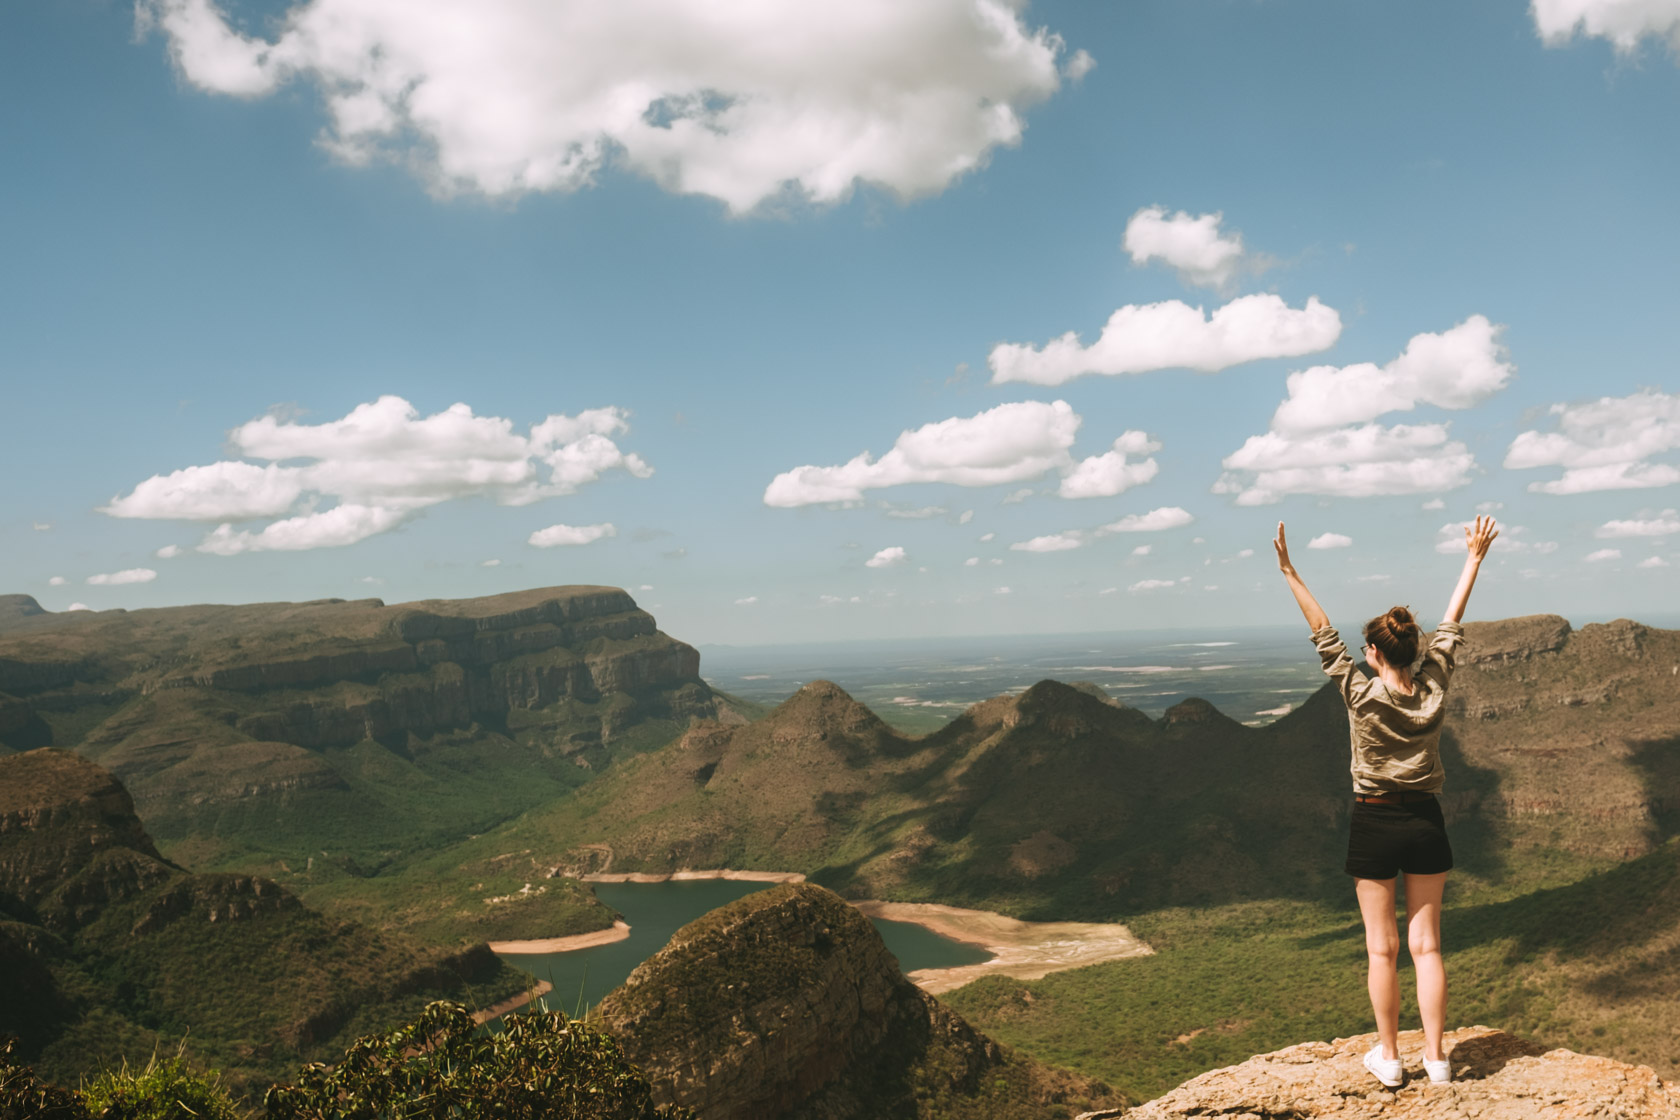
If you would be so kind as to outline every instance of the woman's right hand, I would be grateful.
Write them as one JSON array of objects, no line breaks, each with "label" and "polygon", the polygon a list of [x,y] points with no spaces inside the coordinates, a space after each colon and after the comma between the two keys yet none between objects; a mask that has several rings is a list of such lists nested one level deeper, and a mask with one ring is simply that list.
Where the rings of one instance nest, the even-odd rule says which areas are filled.
[{"label": "woman's right hand", "polygon": [[1490,516],[1484,517],[1479,514],[1473,526],[1465,525],[1466,546],[1469,558],[1478,563],[1485,558],[1493,541],[1498,535],[1494,519]]}]

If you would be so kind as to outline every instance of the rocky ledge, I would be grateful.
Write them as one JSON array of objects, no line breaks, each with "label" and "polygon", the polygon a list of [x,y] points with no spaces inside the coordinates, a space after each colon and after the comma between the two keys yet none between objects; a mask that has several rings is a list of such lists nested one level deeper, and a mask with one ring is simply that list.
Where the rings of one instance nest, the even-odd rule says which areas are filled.
[{"label": "rocky ledge", "polygon": [[1624,1120],[1680,1120],[1680,1085],[1664,1082],[1652,1069],[1561,1049],[1548,1049],[1486,1026],[1451,1031],[1445,1041],[1454,1080],[1445,1084],[1430,1083],[1421,1068],[1422,1032],[1403,1032],[1399,1042],[1407,1080],[1398,1090],[1384,1089],[1362,1066],[1361,1057],[1375,1045],[1376,1035],[1300,1044],[1201,1075],[1162,1097],[1135,1108],[1082,1113],[1080,1120],[1168,1120],[1215,1116],[1241,1120],[1313,1120],[1320,1117],[1422,1120],[1586,1120],[1591,1117]]}]

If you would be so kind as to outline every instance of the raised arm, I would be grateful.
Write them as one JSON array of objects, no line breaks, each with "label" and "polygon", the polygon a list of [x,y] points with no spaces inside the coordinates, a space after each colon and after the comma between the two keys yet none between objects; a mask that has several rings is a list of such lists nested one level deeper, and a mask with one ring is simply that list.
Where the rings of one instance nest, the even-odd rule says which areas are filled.
[{"label": "raised arm", "polygon": [[1284,524],[1280,520],[1277,530],[1277,535],[1273,543],[1277,554],[1279,569],[1284,576],[1310,628],[1315,633],[1329,625],[1328,617],[1295,570],[1288,555]]},{"label": "raised arm", "polygon": [[1473,527],[1467,524],[1465,530],[1467,554],[1464,566],[1444,616],[1445,621],[1456,623],[1461,622],[1481,563],[1498,534],[1493,517],[1478,516]]}]

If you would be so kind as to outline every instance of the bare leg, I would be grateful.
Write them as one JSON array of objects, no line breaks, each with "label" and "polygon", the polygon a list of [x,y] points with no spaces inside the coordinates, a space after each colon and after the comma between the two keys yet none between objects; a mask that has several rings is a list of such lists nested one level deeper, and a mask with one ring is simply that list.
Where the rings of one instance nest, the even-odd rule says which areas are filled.
[{"label": "bare leg", "polygon": [[1384,1058],[1398,1058],[1397,1040],[1399,1005],[1399,989],[1397,972],[1398,936],[1395,914],[1396,879],[1378,880],[1359,878],[1356,882],[1356,892],[1365,929],[1368,958],[1368,987]]},{"label": "bare leg", "polygon": [[1447,999],[1447,982],[1440,946],[1439,926],[1442,899],[1447,872],[1429,875],[1407,875],[1405,885],[1408,920],[1408,946],[1416,971],[1418,1001],[1425,1038],[1425,1058],[1438,1061],[1442,1058],[1441,1043],[1445,1023]]}]

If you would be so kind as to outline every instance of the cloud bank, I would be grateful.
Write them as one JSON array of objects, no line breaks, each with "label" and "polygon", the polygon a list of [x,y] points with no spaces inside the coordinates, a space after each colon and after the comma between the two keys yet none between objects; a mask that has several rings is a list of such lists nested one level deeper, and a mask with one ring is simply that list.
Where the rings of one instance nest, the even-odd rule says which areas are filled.
[{"label": "cloud bank", "polygon": [[814,504],[857,504],[868,490],[914,483],[941,483],[971,487],[998,485],[1035,479],[1055,470],[1063,475],[1058,494],[1068,498],[1113,496],[1153,478],[1159,469],[1153,458],[1133,459],[1159,450],[1161,445],[1142,431],[1128,431],[1114,441],[1110,452],[1076,461],[1070,451],[1083,419],[1063,400],[1048,403],[1028,401],[1002,404],[971,417],[954,417],[902,432],[890,450],[877,459],[866,451],[837,466],[801,466],[774,476],[762,498],[767,506],[788,508]]},{"label": "cloud bank", "polygon": [[1543,42],[1549,46],[1564,46],[1578,35],[1608,39],[1619,53],[1632,53],[1645,37],[1665,40],[1673,50],[1680,53],[1680,4],[1672,0],[1532,0],[1531,13]]},{"label": "cloud bank", "polygon": [[1276,409],[1268,432],[1252,437],[1222,462],[1225,472],[1213,487],[1214,492],[1235,494],[1238,506],[1272,504],[1293,493],[1356,497],[1439,492],[1467,485],[1476,460],[1463,443],[1450,440],[1446,423],[1384,426],[1374,420],[1391,411],[1408,411],[1423,403],[1454,410],[1472,407],[1507,385],[1514,371],[1498,338],[1501,328],[1478,314],[1445,332],[1414,335],[1401,355],[1381,368],[1369,363],[1343,367],[1316,367],[1289,375],[1286,398]]},{"label": "cloud bank", "polygon": [[[568,494],[616,469],[644,479],[653,471],[637,454],[623,452],[611,437],[628,431],[627,413],[617,408],[594,409],[572,416],[553,414],[521,436],[507,419],[476,415],[462,403],[426,418],[401,397],[384,396],[336,420],[312,426],[267,416],[235,428],[228,438],[235,453],[263,464],[231,459],[153,476],[101,509],[114,517],[222,522],[197,545],[199,551],[228,556],[249,551],[293,551],[350,545],[395,528],[427,508],[456,498],[483,497],[513,507]],[[235,527],[237,522],[277,518],[256,530]]]},{"label": "cloud bank", "polygon": [[1556,420],[1556,431],[1542,433],[1536,429],[1519,434],[1508,449],[1503,465],[1509,469],[1564,468],[1560,478],[1530,484],[1529,491],[1558,495],[1610,490],[1662,487],[1680,481],[1680,469],[1668,462],[1654,462],[1652,458],[1680,449],[1680,395],[1644,390],[1625,397],[1607,397],[1579,405],[1555,404],[1548,411]]},{"label": "cloud bank", "polygon": [[199,89],[248,99],[266,96],[294,80],[314,85],[326,105],[322,146],[350,164],[386,159],[409,168],[439,195],[466,192],[505,197],[528,192],[577,190],[614,165],[647,177],[671,192],[711,196],[742,213],[785,191],[819,203],[843,199],[858,182],[874,183],[904,198],[936,193],[1022,136],[1025,111],[1095,65],[1088,53],[1078,51],[1059,68],[1064,42],[1047,28],[1030,29],[1011,0],[921,0],[917,2],[720,4],[697,0],[441,0],[412,6],[375,0],[307,0],[283,12],[273,39],[248,36],[233,28],[212,0],[139,0],[140,31],[161,30],[178,72]]}]

